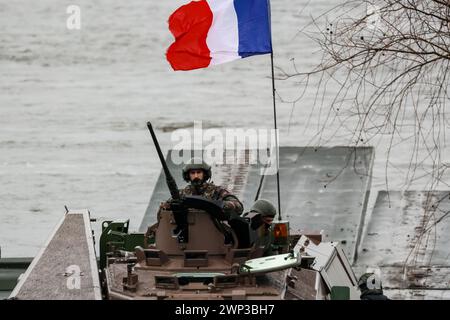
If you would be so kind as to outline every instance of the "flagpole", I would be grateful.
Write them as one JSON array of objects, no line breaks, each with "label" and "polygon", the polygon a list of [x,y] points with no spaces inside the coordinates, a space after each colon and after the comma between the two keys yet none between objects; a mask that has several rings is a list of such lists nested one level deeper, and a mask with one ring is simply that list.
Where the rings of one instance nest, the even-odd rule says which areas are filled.
[{"label": "flagpole", "polygon": [[282,220],[281,213],[280,185],[279,170],[279,153],[278,140],[277,123],[276,106],[275,91],[276,93],[275,84],[274,73],[273,52],[273,48],[270,55],[271,57],[271,64],[272,80],[272,84],[273,106],[274,123],[275,135],[275,142],[276,164],[276,169],[277,189],[278,211],[278,220]]}]

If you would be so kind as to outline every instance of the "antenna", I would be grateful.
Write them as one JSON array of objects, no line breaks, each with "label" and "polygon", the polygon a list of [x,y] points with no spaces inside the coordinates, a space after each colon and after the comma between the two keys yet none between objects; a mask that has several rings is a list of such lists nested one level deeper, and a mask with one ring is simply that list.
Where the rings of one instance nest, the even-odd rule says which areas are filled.
[{"label": "antenna", "polygon": [[281,211],[280,187],[279,168],[279,151],[278,153],[279,147],[278,143],[277,122],[276,108],[275,95],[275,90],[276,92],[275,86],[274,73],[273,54],[273,50],[271,53],[271,60],[272,78],[272,82],[273,104],[274,121],[275,137],[275,142],[276,164],[276,169],[277,189],[278,211],[278,221],[282,220]]},{"label": "antenna", "polygon": [[275,93],[276,92],[275,85],[274,73],[273,50],[272,40],[271,19],[271,9],[269,0],[267,0],[268,13],[270,30],[271,54],[270,53],[271,61],[272,87],[273,105],[274,122],[275,136],[275,141],[276,163],[276,169],[277,189],[278,211],[278,220],[282,220],[281,211],[280,186],[279,169],[279,151],[278,153],[279,147],[278,143],[277,124],[276,106]]}]

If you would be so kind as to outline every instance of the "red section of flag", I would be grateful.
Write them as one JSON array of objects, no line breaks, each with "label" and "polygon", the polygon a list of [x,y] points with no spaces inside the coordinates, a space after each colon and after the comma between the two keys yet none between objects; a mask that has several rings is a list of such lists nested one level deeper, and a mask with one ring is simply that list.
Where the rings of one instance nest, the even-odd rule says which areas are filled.
[{"label": "red section of flag", "polygon": [[182,6],[172,13],[168,21],[170,30],[175,37],[175,41],[168,49],[166,55],[167,59],[174,70],[189,70],[207,67],[211,60],[209,48],[206,43],[206,38],[213,19],[213,15],[207,2],[204,0],[200,1],[193,1],[188,4]]}]

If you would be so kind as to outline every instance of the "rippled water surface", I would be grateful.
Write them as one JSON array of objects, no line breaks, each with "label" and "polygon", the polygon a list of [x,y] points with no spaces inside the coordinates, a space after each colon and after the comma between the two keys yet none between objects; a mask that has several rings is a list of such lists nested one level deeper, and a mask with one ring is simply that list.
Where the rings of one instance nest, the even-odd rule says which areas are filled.
[{"label": "rippled water surface", "polygon": [[[205,126],[215,128],[239,127],[246,128],[272,128],[273,122],[269,55],[257,56],[207,69],[188,72],[173,72],[165,59],[165,51],[172,41],[166,21],[171,12],[186,1],[147,1],[139,0],[115,2],[103,0],[92,1],[82,0],[72,1],[81,7],[81,30],[67,30],[66,25],[66,3],[54,0],[0,0],[0,242],[3,256],[34,256],[64,212],[64,204],[71,208],[88,208],[96,219],[130,218],[133,230],[139,226],[158,175],[160,167],[145,124],[148,119],[153,122],[164,151],[173,146],[170,140],[172,130],[191,125],[194,120],[202,120]],[[278,0],[272,2],[273,40],[276,66],[290,69],[292,57],[301,70],[310,70],[321,58],[316,44],[297,31],[311,21],[311,16],[327,10],[332,6],[329,1]],[[306,145],[317,132],[321,112],[312,107],[314,99],[314,82],[294,111],[291,104],[278,101],[278,120],[281,145]],[[392,170],[390,177],[391,187],[403,185],[403,174],[409,163],[409,145],[397,146],[391,157]],[[386,138],[375,142],[376,151],[373,190],[385,187]],[[277,89],[283,99],[288,100],[298,96],[304,89],[293,81],[277,81]],[[327,145],[348,145],[348,134],[335,134]],[[330,96],[338,89],[330,86]],[[448,148],[443,154],[449,156]],[[98,236],[98,223],[95,227]]]}]

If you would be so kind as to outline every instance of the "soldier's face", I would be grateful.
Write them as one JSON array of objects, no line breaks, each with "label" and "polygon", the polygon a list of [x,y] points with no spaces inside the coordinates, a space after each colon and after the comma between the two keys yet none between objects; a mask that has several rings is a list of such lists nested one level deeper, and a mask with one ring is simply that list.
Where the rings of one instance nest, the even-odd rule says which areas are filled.
[{"label": "soldier's face", "polygon": [[204,177],[204,174],[203,170],[199,169],[193,169],[189,171],[189,175],[190,179],[191,182],[196,181],[203,181]]},{"label": "soldier's face", "polygon": [[262,220],[263,220],[265,224],[270,225],[271,225],[273,221],[273,217],[266,217],[268,216],[262,218]]}]

